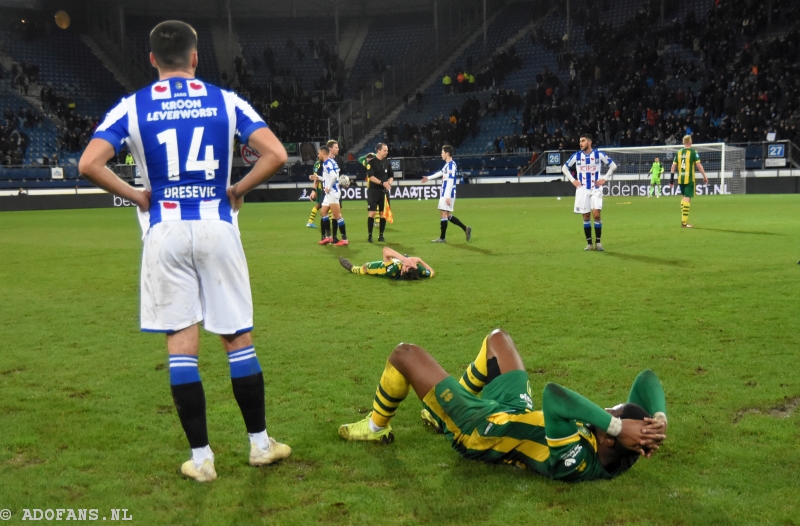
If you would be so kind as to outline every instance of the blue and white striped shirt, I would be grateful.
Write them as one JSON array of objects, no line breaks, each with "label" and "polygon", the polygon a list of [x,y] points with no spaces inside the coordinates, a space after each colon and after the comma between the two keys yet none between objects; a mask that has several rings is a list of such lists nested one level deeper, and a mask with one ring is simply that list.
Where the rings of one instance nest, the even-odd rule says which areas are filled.
[{"label": "blue and white striped shirt", "polygon": [[441,190],[441,197],[450,198],[456,198],[457,171],[457,167],[455,162],[452,160],[447,162],[441,170],[427,177],[430,179],[436,179],[442,176],[443,180]]},{"label": "blue and white striped shirt", "polygon": [[125,98],[109,112],[93,135],[112,144],[118,153],[123,144],[127,145],[135,160],[146,189],[152,192],[149,218],[144,217],[150,227],[162,221],[191,220],[219,220],[235,223],[226,191],[230,184],[233,139],[235,135],[245,144],[252,132],[267,125],[253,108],[236,94],[198,80],[177,77],[159,81]]},{"label": "blue and white striped shirt", "polygon": [[576,176],[582,186],[590,189],[594,187],[597,180],[601,178],[601,163],[608,165],[614,163],[606,154],[594,148],[589,154],[579,151],[572,155],[567,161],[565,165],[568,170],[575,166]]}]

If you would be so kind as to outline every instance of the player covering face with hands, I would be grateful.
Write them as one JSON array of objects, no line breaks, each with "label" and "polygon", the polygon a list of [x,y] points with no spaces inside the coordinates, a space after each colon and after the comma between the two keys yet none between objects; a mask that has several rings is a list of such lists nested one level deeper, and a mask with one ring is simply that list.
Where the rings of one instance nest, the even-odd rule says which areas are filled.
[{"label": "player covering face with hands", "polygon": [[366,419],[339,427],[339,435],[350,441],[394,442],[394,435],[390,421],[412,388],[423,403],[422,420],[444,435],[453,448],[466,458],[491,463],[513,464],[550,478],[571,482],[613,478],[625,472],[642,456],[649,457],[658,450],[666,437],[667,422],[664,392],[656,375],[650,370],[642,371],[633,383],[627,403],[605,410],[580,394],[553,383],[548,383],[543,390],[541,411],[535,408],[525,367],[511,337],[503,330],[495,330],[486,337],[476,358],[458,380],[448,375],[433,357],[419,346],[401,343],[390,354],[374,396],[372,413]]}]

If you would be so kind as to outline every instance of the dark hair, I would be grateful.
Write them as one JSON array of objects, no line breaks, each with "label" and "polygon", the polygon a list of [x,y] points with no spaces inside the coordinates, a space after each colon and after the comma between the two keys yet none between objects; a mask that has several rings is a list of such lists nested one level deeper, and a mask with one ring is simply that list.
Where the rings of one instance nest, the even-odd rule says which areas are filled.
[{"label": "dark hair", "polygon": [[334,145],[338,145],[338,141],[332,139],[327,141],[326,146],[330,148],[331,147]]},{"label": "dark hair", "polygon": [[[627,470],[637,462],[640,456],[638,452],[634,451],[628,449],[617,440],[611,449],[619,455],[618,461],[610,465],[605,467],[606,471],[611,474],[617,475]],[[627,403],[622,406],[621,411],[617,416],[621,419],[642,420],[651,416],[645,409],[638,405],[633,403]]]},{"label": "dark hair", "polygon": [[447,153],[451,156],[455,155],[454,154],[454,148],[450,145],[446,144],[442,146],[442,151],[446,152]]},{"label": "dark hair", "polygon": [[330,150],[328,146],[321,146],[318,151],[321,151],[327,154],[331,153],[330,152]]},{"label": "dark hair", "polygon": [[420,274],[417,268],[415,266],[414,268],[410,268],[400,275],[400,279],[405,280],[420,280]]},{"label": "dark hair", "polygon": [[388,146],[384,143],[380,142],[376,144],[376,152],[380,151],[384,148],[382,147]]},{"label": "dark hair", "polygon": [[193,27],[183,21],[169,20],[160,23],[154,27],[150,34],[150,42],[151,50],[159,67],[170,68],[185,68],[190,66],[191,54],[197,47],[197,34]]},{"label": "dark hair", "polygon": [[580,135],[579,138],[585,138],[590,141],[593,141],[593,138],[591,134],[589,133],[584,133]]}]

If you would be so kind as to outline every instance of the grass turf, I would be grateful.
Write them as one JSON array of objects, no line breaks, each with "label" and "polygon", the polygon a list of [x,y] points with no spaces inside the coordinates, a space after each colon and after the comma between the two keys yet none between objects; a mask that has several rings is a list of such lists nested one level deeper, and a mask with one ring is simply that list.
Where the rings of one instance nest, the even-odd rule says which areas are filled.
[{"label": "grass turf", "polygon": [[[253,285],[256,345],[267,384],[267,421],[270,434],[294,447],[293,457],[279,465],[258,470],[247,466],[247,436],[230,389],[227,361],[214,335],[203,334],[200,365],[208,403],[209,432],[220,479],[206,486],[180,478],[179,467],[189,451],[171,401],[163,337],[138,332],[139,231],[132,209],[0,213],[0,322],[5,345],[0,357],[0,505],[20,521],[24,508],[90,508],[111,519],[111,508],[125,508],[136,522],[146,524],[470,524],[798,524],[796,469],[800,462],[798,343],[797,266],[798,196],[729,196],[694,199],[691,214],[694,230],[680,230],[678,199],[606,198],[603,212],[605,253],[583,252],[582,227],[569,199],[460,199],[456,216],[474,228],[472,243],[465,243],[462,231],[450,224],[447,245],[429,244],[439,231],[434,202],[398,201],[393,208],[397,222],[386,230],[389,246],[422,257],[438,271],[434,280],[410,283],[347,274],[336,262],[340,254],[357,263],[380,259],[380,244],[367,244],[362,204],[344,204],[351,246],[318,247],[318,231],[303,228],[310,207],[308,203],[247,204],[239,221]],[[477,353],[482,339],[495,326],[509,330],[523,355],[535,394],[549,381],[559,382],[606,406],[623,400],[636,373],[652,367],[665,384],[670,418],[669,438],[663,450],[616,480],[572,485],[554,482],[514,468],[465,461],[419,424],[419,404],[411,395],[393,422],[397,441],[389,447],[345,442],[337,436],[337,425],[364,418],[388,352],[401,340],[421,344],[457,377]]]}]

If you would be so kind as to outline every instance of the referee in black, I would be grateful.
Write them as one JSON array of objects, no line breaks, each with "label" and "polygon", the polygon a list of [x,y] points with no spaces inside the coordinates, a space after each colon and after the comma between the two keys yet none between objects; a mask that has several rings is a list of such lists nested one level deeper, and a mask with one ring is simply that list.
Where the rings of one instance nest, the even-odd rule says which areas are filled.
[{"label": "referee in black", "polygon": [[367,180],[368,188],[367,192],[368,206],[368,241],[373,243],[373,231],[376,212],[380,212],[380,231],[378,241],[385,242],[384,233],[386,224],[386,220],[383,216],[385,196],[390,190],[393,182],[394,176],[390,160],[387,158],[388,154],[388,146],[383,143],[377,143],[375,157],[367,163]]}]

